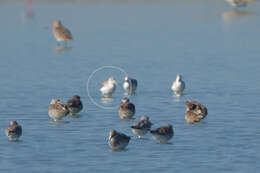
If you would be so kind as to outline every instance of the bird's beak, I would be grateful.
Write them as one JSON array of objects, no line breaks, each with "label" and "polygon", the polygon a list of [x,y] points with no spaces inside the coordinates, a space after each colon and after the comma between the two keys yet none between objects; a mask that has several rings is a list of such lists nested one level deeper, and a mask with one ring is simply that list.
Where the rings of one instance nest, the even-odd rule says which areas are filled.
[{"label": "bird's beak", "polygon": [[48,26],[45,26],[42,28],[47,29],[52,29],[53,28],[53,24],[52,24]]}]

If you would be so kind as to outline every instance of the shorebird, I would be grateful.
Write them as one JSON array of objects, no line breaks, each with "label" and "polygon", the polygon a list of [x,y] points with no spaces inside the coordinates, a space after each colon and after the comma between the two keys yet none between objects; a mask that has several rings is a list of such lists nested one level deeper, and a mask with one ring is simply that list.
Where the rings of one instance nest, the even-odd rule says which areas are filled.
[{"label": "shorebird", "polygon": [[132,125],[134,126],[131,126],[132,132],[137,135],[138,135],[138,138],[140,138],[146,134],[150,129],[152,125],[153,124],[149,121],[149,117],[148,117],[144,115],[144,116],[141,117],[141,120],[137,121]]},{"label": "shorebird", "polygon": [[27,0],[28,8],[26,12],[25,13],[25,17],[28,19],[33,19],[34,15],[33,6],[33,0]]},{"label": "shorebird", "polygon": [[246,7],[247,5],[247,3],[254,2],[257,0],[225,0],[233,6],[231,7],[236,7],[234,8],[239,7]]},{"label": "shorebird", "polygon": [[195,113],[192,111],[187,111],[185,117],[185,119],[188,124],[192,124],[200,122],[201,119],[203,119],[203,116]]},{"label": "shorebird", "polygon": [[133,78],[128,77],[127,75],[124,80],[123,87],[126,92],[132,94],[133,92],[134,94],[137,88],[137,80]]},{"label": "shorebird", "polygon": [[188,124],[192,124],[194,123],[201,122],[199,121],[207,116],[207,108],[203,105],[196,101],[187,101],[185,105],[186,107],[186,112],[185,119]]},{"label": "shorebird", "polygon": [[128,98],[123,98],[120,104],[119,105],[118,111],[119,115],[120,118],[123,119],[132,119],[133,115],[134,117],[135,111],[135,106],[134,104],[130,102]]},{"label": "shorebird", "polygon": [[67,105],[69,112],[70,115],[75,115],[80,112],[83,108],[82,101],[81,103],[80,96],[76,95],[74,96],[69,100],[67,101]]},{"label": "shorebird", "polygon": [[22,129],[21,125],[19,125],[16,121],[12,120],[11,119],[10,124],[5,130],[5,133],[7,137],[9,137],[10,140],[18,140],[19,138],[22,134]]},{"label": "shorebird", "polygon": [[154,130],[151,130],[150,133],[154,139],[155,139],[160,143],[167,143],[174,135],[173,129],[171,124],[167,124],[169,125],[163,126]]},{"label": "shorebird", "polygon": [[66,104],[63,103],[59,100],[55,98],[53,100],[52,98],[50,105],[48,107],[48,113],[50,117],[54,119],[54,121],[60,120],[61,119],[69,114],[69,110]]},{"label": "shorebird", "polygon": [[59,45],[60,42],[64,42],[66,43],[67,41],[71,41],[73,39],[72,36],[71,32],[65,27],[62,24],[60,20],[54,20],[53,24],[51,25],[53,29],[53,34],[55,38]]},{"label": "shorebird", "polygon": [[117,150],[121,150],[125,148],[128,144],[131,138],[128,136],[122,133],[118,132],[115,130],[111,130],[109,134],[109,142],[108,140],[109,146],[112,148],[110,149]]},{"label": "shorebird", "polygon": [[115,77],[110,77],[109,79],[101,83],[101,87],[100,90],[104,97],[110,97],[114,92],[115,91],[117,82],[116,81],[114,78]]},{"label": "shorebird", "polygon": [[172,84],[171,89],[174,91],[175,95],[180,96],[185,88],[185,84],[183,80],[182,82],[182,76],[179,74],[178,73],[176,79]]}]

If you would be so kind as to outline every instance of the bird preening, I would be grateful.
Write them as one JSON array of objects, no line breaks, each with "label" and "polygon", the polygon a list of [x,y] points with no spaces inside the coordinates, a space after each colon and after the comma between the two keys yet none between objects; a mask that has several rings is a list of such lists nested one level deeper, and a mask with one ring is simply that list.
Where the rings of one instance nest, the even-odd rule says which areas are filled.
[{"label": "bird preening", "polygon": [[206,117],[208,113],[207,108],[203,105],[196,101],[187,101],[185,104],[186,108],[186,112],[185,119],[188,124],[192,124],[200,122],[200,121]]},{"label": "bird preening", "polygon": [[20,137],[21,135],[22,137],[22,129],[21,125],[19,125],[16,121],[12,120],[11,119],[10,124],[5,130],[5,133],[7,137],[8,137],[10,141],[17,141]]},{"label": "bird preening", "polygon": [[65,103],[61,102],[59,99],[53,98],[50,103],[48,107],[48,111],[49,117],[50,117],[55,121],[61,120],[62,119],[68,115],[74,116],[78,114],[83,109],[83,105],[80,99],[80,96],[76,95],[75,95]]}]

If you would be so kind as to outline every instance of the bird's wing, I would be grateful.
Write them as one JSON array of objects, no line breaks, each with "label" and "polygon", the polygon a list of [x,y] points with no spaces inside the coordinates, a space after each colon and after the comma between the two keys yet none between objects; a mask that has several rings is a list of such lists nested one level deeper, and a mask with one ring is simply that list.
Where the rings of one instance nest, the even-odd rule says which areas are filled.
[{"label": "bird's wing", "polygon": [[72,36],[71,32],[66,28],[64,27],[60,27],[61,34],[67,39],[70,40],[74,39],[72,37]]}]

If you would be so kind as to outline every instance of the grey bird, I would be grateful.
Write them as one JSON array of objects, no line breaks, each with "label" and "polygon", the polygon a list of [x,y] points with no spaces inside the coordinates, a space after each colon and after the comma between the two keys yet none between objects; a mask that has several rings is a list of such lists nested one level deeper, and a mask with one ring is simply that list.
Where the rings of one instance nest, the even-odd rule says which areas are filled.
[{"label": "grey bird", "polygon": [[5,133],[7,137],[9,137],[10,140],[18,140],[19,138],[22,134],[22,129],[21,125],[19,125],[16,121],[12,120],[11,119],[10,124],[5,130]]},{"label": "grey bird", "polygon": [[200,120],[205,118],[206,117],[208,113],[207,108],[203,105],[196,101],[188,101],[185,103],[186,109],[185,119],[188,124],[191,124],[200,122]]},{"label": "grey bird", "polygon": [[127,93],[131,94],[135,93],[137,88],[137,84],[138,84],[136,79],[128,77],[127,75],[124,80],[123,87],[126,92]]},{"label": "grey bird", "polygon": [[125,149],[125,148],[128,144],[131,138],[128,136],[122,133],[118,132],[115,130],[111,130],[109,134],[109,138],[108,142],[110,147],[112,148],[110,149],[116,150],[120,150]]},{"label": "grey bird", "polygon": [[80,96],[76,95],[74,96],[70,99],[67,101],[67,105],[69,112],[69,114],[73,116],[74,115],[75,115],[80,112],[83,108],[82,101],[81,103]]},{"label": "grey bird", "polygon": [[150,129],[152,125],[153,124],[149,121],[149,117],[148,117],[145,115],[141,117],[141,120],[137,121],[132,125],[134,126],[131,126],[132,132],[137,135],[138,135],[139,139],[140,138],[145,135],[146,135],[146,134]]},{"label": "grey bird", "polygon": [[54,121],[60,120],[65,117],[69,114],[69,110],[66,104],[63,103],[59,100],[55,98],[53,100],[52,98],[50,105],[48,107],[48,113],[51,118],[55,120]]},{"label": "grey bird", "polygon": [[135,111],[135,106],[134,104],[130,102],[128,98],[123,98],[120,104],[119,105],[118,111],[119,115],[120,118],[123,119],[132,119],[133,115],[134,117]]},{"label": "grey bird", "polygon": [[155,139],[160,143],[166,143],[174,136],[174,132],[171,124],[168,124],[168,125],[160,127],[154,130],[151,130],[150,133],[154,139]]}]

